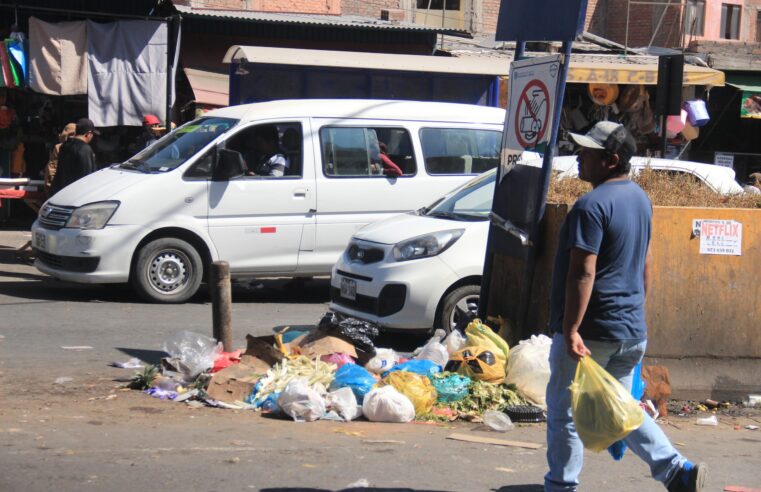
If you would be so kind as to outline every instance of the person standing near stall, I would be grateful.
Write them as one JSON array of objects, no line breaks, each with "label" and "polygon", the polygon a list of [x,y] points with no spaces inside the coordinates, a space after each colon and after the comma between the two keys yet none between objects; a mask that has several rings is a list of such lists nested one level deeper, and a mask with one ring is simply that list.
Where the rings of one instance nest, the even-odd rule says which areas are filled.
[{"label": "person standing near stall", "polygon": [[44,187],[47,197],[51,196],[51,186],[56,173],[61,146],[70,137],[76,133],[76,123],[68,123],[63,129],[59,135],[59,142],[51,149],[48,162],[45,167],[44,172]]},{"label": "person standing near stall", "polygon": [[86,118],[81,118],[76,122],[75,135],[62,143],[58,159],[57,170],[50,189],[50,196],[54,195],[63,188],[96,170],[96,162],[94,153],[89,144],[95,135],[99,134],[92,121]]}]

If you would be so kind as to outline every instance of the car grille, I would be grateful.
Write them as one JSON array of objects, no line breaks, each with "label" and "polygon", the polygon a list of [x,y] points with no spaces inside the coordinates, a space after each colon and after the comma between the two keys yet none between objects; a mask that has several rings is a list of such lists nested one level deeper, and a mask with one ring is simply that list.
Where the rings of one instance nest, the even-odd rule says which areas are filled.
[{"label": "car grille", "polygon": [[96,270],[98,266],[100,257],[76,257],[56,255],[35,249],[35,255],[40,262],[46,265],[60,270],[81,273],[90,273]]},{"label": "car grille", "polygon": [[72,214],[74,209],[70,207],[61,207],[49,204],[44,206],[39,215],[38,222],[43,228],[57,230],[63,228]]},{"label": "car grille", "polygon": [[355,300],[346,299],[340,295],[340,289],[335,287],[331,287],[331,299],[335,304],[358,311],[382,317],[390,315],[400,311],[404,305],[406,297],[406,286],[401,284],[390,284],[383,287],[378,298],[357,294]]},{"label": "car grille", "polygon": [[349,247],[347,252],[349,257],[352,261],[368,264],[382,261],[384,257],[384,252],[382,249],[370,247],[364,247],[354,243],[352,243]]}]

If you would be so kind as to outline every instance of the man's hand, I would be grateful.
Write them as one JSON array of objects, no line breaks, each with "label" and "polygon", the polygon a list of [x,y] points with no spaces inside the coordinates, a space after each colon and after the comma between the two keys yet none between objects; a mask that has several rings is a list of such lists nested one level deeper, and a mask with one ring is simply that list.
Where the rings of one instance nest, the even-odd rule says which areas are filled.
[{"label": "man's hand", "polygon": [[565,339],[569,356],[578,362],[582,358],[587,355],[591,355],[591,351],[586,347],[581,336],[580,336],[578,332],[575,332],[568,335]]}]

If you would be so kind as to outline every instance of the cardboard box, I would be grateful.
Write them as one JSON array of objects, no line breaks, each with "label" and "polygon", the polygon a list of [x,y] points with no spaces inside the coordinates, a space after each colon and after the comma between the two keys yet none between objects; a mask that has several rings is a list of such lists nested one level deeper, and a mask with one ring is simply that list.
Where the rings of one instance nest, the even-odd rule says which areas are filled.
[{"label": "cardboard box", "polygon": [[212,376],[206,391],[210,398],[224,402],[230,403],[244,401],[251,393],[255,385],[258,381],[266,372],[270,366],[264,362],[251,356],[244,356],[241,359],[241,363],[235,364],[219,371]]},{"label": "cardboard box", "polygon": [[341,338],[318,331],[304,338],[300,343],[299,348],[302,354],[311,357],[319,357],[323,355],[328,355],[334,353],[345,353],[357,359],[357,353],[353,344]]}]

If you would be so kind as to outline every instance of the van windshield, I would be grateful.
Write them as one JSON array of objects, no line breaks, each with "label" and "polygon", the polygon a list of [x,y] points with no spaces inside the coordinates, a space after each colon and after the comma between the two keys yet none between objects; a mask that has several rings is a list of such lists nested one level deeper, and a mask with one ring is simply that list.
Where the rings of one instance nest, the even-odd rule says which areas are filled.
[{"label": "van windshield", "polygon": [[238,123],[238,119],[208,117],[192,121],[176,129],[163,137],[119,166],[120,168],[138,170],[146,173],[171,171],[192,157],[212,141],[227,131]]},{"label": "van windshield", "polygon": [[420,210],[423,215],[454,220],[475,221],[487,220],[492,207],[496,172],[492,170],[460,187],[431,206]]}]

